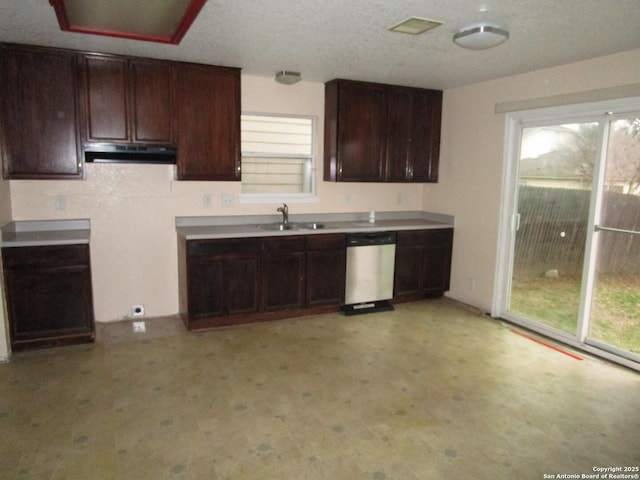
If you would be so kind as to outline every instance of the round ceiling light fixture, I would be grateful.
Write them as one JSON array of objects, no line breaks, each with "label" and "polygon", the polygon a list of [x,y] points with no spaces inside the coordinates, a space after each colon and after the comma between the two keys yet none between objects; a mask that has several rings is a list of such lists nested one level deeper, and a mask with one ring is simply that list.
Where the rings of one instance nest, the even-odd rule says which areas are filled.
[{"label": "round ceiling light fixture", "polygon": [[296,72],[284,70],[281,70],[276,72],[275,78],[277,82],[282,84],[289,85],[293,85],[301,80],[301,72]]},{"label": "round ceiling light fixture", "polygon": [[477,24],[469,25],[453,35],[453,42],[462,47],[473,50],[482,50],[494,47],[506,41],[509,37],[508,31],[494,24],[486,23],[479,23]]}]

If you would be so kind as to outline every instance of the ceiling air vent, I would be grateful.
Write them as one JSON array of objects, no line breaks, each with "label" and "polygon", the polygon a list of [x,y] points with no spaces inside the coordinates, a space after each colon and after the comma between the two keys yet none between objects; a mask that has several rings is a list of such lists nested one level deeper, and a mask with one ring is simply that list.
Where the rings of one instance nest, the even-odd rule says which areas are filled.
[{"label": "ceiling air vent", "polygon": [[416,17],[411,17],[393,26],[388,28],[389,31],[417,35],[440,26],[443,22]]}]

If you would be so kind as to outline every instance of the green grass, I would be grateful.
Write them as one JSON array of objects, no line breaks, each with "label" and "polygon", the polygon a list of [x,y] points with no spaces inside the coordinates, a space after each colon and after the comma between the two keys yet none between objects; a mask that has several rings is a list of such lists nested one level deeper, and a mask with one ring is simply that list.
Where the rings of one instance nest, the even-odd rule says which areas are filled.
[{"label": "green grass", "polygon": [[[600,278],[596,285],[591,318],[590,337],[625,350],[640,354],[640,276],[630,276],[620,277],[609,276]],[[513,279],[510,310],[558,329],[572,334],[576,333],[580,292],[580,279],[575,277],[547,278],[542,277],[518,277]]]}]

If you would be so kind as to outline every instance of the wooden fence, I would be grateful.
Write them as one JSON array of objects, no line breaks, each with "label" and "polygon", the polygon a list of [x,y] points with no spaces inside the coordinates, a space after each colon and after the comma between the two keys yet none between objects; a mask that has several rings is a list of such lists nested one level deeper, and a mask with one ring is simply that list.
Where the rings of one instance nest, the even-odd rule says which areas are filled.
[{"label": "wooden fence", "polygon": [[[516,237],[514,275],[541,275],[550,270],[557,270],[560,275],[578,275],[582,272],[590,198],[590,192],[582,190],[530,187],[520,187],[519,198],[520,227]],[[640,274],[640,235],[605,232],[601,232],[598,269],[599,274],[614,275]],[[640,197],[636,196],[609,192],[605,194],[604,211],[605,225],[626,230],[640,231]]]}]

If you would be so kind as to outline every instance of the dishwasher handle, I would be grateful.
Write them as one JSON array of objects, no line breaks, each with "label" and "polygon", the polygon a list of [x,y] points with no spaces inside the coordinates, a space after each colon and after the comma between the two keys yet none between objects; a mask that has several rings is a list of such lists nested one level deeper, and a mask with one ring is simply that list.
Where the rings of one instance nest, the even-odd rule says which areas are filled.
[{"label": "dishwasher handle", "polygon": [[396,244],[396,232],[359,232],[357,233],[353,233],[347,234],[347,247],[365,246],[372,245],[381,245]]}]

